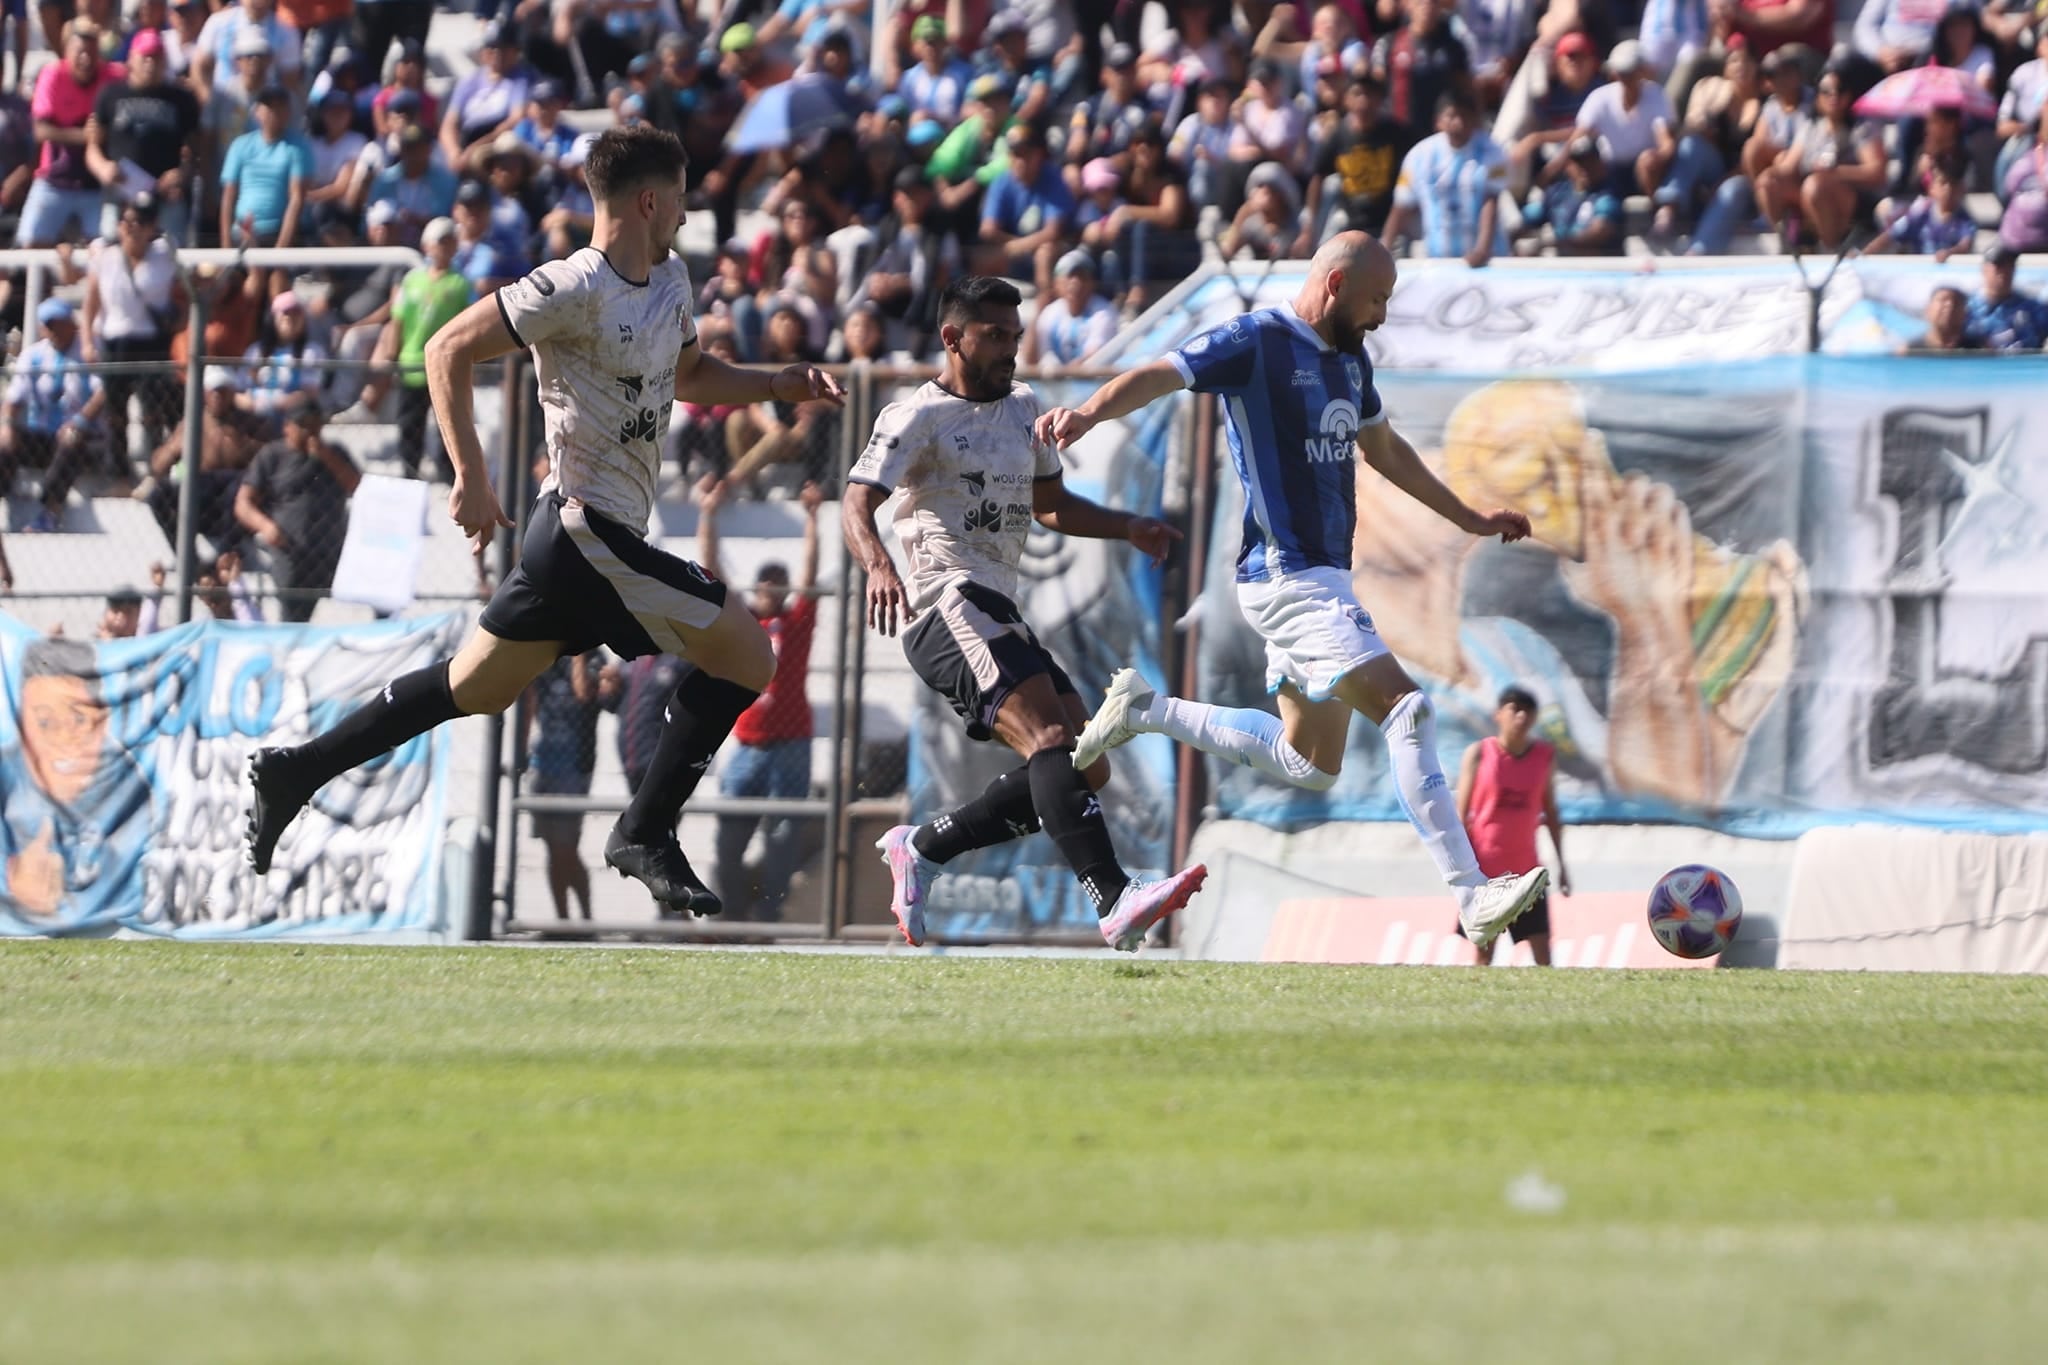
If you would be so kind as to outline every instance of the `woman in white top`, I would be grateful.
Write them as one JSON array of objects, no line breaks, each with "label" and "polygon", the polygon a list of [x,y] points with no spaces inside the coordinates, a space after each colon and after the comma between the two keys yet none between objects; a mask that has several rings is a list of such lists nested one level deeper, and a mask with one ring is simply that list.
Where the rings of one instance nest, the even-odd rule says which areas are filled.
[{"label": "woman in white top", "polygon": [[86,363],[104,362],[161,368],[115,370],[102,376],[107,398],[110,461],[115,479],[133,479],[136,474],[128,454],[129,399],[140,397],[146,450],[153,450],[182,419],[183,384],[170,365],[170,342],[185,316],[188,300],[178,277],[173,249],[158,231],[159,202],[153,193],[134,196],[120,211],[114,241],[96,241],[88,270],[81,344]]}]

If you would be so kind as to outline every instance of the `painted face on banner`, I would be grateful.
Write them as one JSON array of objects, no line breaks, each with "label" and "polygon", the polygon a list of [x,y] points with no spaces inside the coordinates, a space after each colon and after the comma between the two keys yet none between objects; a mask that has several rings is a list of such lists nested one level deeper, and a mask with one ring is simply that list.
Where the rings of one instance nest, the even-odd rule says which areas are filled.
[{"label": "painted face on banner", "polygon": [[84,679],[68,676],[38,676],[27,679],[22,686],[22,738],[31,773],[38,786],[52,799],[67,804],[75,802],[89,789],[99,767],[108,724],[107,710]]}]

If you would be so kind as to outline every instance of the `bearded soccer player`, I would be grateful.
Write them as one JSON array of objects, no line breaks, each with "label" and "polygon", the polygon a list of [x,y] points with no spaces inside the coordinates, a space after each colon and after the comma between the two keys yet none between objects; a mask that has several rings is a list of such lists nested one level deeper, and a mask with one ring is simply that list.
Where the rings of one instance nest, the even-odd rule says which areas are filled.
[{"label": "bearded soccer player", "polygon": [[[1132,881],[1120,867],[1096,792],[1110,777],[1106,758],[1077,767],[1069,751],[1087,712],[1068,676],[1024,622],[1015,603],[1019,565],[1032,521],[1065,535],[1125,541],[1161,560],[1180,534],[1158,520],[1103,508],[1067,489],[1057,454],[1032,434],[1040,408],[1030,388],[1014,380],[1021,325],[1017,288],[995,277],[966,277],[947,286],[938,303],[944,373],[878,414],[871,442],[850,474],[842,510],[846,540],[867,574],[869,622],[889,636],[905,621],[904,652],[917,676],[955,707],[975,740],[999,739],[1026,760],[964,806],[919,827],[895,826],[877,844],[892,874],[892,911],[907,942],[923,944],[926,893],[945,862],[1044,828],[1078,877],[1099,915],[1104,941],[1120,951],[1135,951],[1152,924],[1185,905],[1207,876],[1199,864],[1157,883]],[[903,494],[893,518],[909,564],[906,584],[877,536],[875,513],[896,492]]]},{"label": "bearded soccer player", "polygon": [[676,819],[720,744],[774,674],[771,643],[744,601],[697,566],[647,543],[646,532],[672,399],[709,405],[844,399],[837,382],[814,368],[796,365],[772,374],[741,370],[702,353],[692,316],[690,280],[671,243],[683,219],[685,152],[671,133],[645,126],[607,130],[590,148],[584,171],[597,208],[592,244],[469,307],[435,335],[426,350],[426,368],[437,419],[457,470],[448,509],[479,552],[497,527],[510,525],[490,484],[473,414],[473,366],[521,347],[533,350],[550,464],[515,568],[498,589],[469,640],[454,657],[401,677],[329,731],[296,748],[265,748],[252,755],[249,856],[261,875],[284,829],[324,783],[459,715],[504,711],[555,659],[604,645],[626,659],[668,653],[691,663],[666,706],[664,726],[646,777],[606,841],[606,863],[645,884],[656,901],[673,910],[716,914],[720,903],[689,867],[675,836]]},{"label": "bearded soccer player", "polygon": [[1545,893],[1546,870],[1489,879],[1483,874],[1437,759],[1433,705],[1386,648],[1354,594],[1350,574],[1357,511],[1354,451],[1398,488],[1471,534],[1516,541],[1531,533],[1527,516],[1512,510],[1477,511],[1467,506],[1389,425],[1363,350],[1364,335],[1382,324],[1396,280],[1395,262],[1377,239],[1347,231],[1318,249],[1302,289],[1290,304],[1233,318],[1161,359],[1117,376],[1076,409],[1055,408],[1038,419],[1038,436],[1063,448],[1095,428],[1183,388],[1222,397],[1232,460],[1244,490],[1246,509],[1236,577],[1239,604],[1265,644],[1268,690],[1278,695],[1280,717],[1157,696],[1132,669],[1120,670],[1077,744],[1074,761],[1085,766],[1138,733],[1157,732],[1305,789],[1327,791],[1336,783],[1354,711],[1382,728],[1402,806],[1456,898],[1463,932],[1481,950]]}]

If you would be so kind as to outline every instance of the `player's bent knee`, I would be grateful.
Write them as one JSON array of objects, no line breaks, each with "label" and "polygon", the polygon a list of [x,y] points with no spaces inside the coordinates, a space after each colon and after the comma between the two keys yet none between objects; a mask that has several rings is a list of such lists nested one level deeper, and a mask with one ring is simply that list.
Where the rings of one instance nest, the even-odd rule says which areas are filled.
[{"label": "player's bent knee", "polygon": [[1339,773],[1328,772],[1318,767],[1311,766],[1307,771],[1294,779],[1294,785],[1306,790],[1318,792],[1327,792],[1335,786],[1339,778]]}]

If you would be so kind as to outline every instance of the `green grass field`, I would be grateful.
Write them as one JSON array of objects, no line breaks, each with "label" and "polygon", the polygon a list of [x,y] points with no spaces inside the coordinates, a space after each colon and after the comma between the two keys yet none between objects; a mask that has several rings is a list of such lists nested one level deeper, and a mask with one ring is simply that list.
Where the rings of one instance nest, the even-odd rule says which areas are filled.
[{"label": "green grass field", "polygon": [[[2048,980],[1733,972],[1493,972],[691,952],[354,949],[35,944],[0,951],[0,1362],[571,1361],[1211,1362],[1286,1361],[2021,1361],[2048,1355],[2048,1183],[2036,1158],[2048,1129]],[[1559,1211],[1518,1211],[1504,1191],[1532,1169],[1566,1196]]]}]

